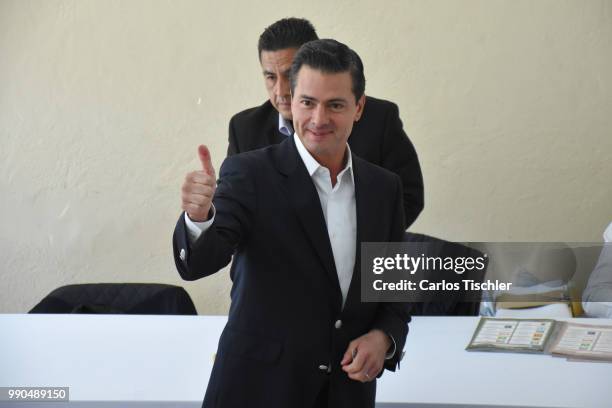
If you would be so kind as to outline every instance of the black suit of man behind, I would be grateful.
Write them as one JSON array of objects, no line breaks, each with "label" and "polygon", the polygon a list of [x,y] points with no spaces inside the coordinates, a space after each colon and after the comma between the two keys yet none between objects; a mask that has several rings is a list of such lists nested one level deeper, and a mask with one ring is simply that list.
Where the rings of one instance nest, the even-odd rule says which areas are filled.
[{"label": "black suit of man behind", "polygon": [[[424,207],[423,179],[416,151],[403,129],[397,106],[391,102],[367,96],[362,118],[355,124],[348,142],[354,154],[399,175],[402,181],[405,222],[406,229],[414,222]],[[229,125],[229,139],[228,156],[279,143],[288,137],[279,132],[278,127],[279,113],[268,100],[263,105],[243,111],[233,116]]]},{"label": "black suit of man behind", "polygon": [[297,151],[292,137],[279,144],[228,158],[223,163],[213,203],[217,212],[213,224],[191,247],[188,242],[183,214],[179,219],[173,239],[176,266],[184,280],[194,280],[214,273],[228,264],[233,254],[231,305],[227,325],[222,334],[204,402],[204,407],[310,408],[323,387],[329,387],[329,407],[374,408],[376,381],[364,383],[350,379],[340,364],[349,342],[373,329],[379,329],[393,337],[396,343],[395,355],[384,363],[387,369],[394,370],[400,360],[408,329],[409,314],[403,304],[361,302],[360,242],[400,241],[402,237],[401,183],[398,177],[353,155],[357,230],[357,252],[354,271],[344,307],[330,242],[317,191]]}]

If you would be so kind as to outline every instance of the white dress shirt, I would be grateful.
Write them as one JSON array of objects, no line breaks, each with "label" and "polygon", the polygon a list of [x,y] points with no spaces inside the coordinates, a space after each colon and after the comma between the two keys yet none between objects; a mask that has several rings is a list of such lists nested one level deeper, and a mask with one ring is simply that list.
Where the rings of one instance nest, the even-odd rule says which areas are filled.
[{"label": "white dress shirt", "polygon": [[294,134],[294,140],[299,154],[316,188],[325,220],[341,291],[344,305],[348,292],[354,268],[356,252],[356,213],[355,190],[350,148],[347,143],[345,156],[346,164],[337,176],[337,183],[332,187],[330,171],[326,168],[320,165],[305,148],[298,136]]},{"label": "white dress shirt", "polygon": [[292,124],[292,122],[287,120],[279,113],[279,121],[278,126],[279,132],[289,137],[293,135],[294,131]]}]

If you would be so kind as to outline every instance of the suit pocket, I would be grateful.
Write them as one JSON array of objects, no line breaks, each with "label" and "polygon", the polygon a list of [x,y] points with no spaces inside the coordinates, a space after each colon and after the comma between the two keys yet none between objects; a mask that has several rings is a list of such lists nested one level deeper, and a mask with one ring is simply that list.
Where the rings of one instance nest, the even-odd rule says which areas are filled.
[{"label": "suit pocket", "polygon": [[234,329],[226,328],[223,333],[222,346],[224,352],[228,355],[239,356],[269,364],[277,362],[282,352],[282,343],[277,340],[268,339],[252,333]]}]

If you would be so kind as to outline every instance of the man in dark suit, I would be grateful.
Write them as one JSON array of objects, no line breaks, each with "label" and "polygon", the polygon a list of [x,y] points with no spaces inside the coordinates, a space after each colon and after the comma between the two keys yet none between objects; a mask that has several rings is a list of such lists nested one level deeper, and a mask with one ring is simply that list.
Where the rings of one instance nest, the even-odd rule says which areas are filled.
[{"label": "man in dark suit", "polygon": [[[277,21],[265,30],[259,38],[258,52],[269,100],[260,106],[243,111],[233,116],[229,125],[229,139],[228,156],[256,149],[281,142],[293,133],[289,88],[289,70],[293,57],[300,46],[309,41],[318,39],[312,24],[305,19],[289,18]],[[399,175],[403,183],[405,222],[406,228],[414,222],[424,207],[423,179],[416,151],[404,131],[399,116],[398,108],[394,103],[367,96],[361,119],[355,124],[348,142],[353,152],[361,158],[385,168]]]},{"label": "man in dark suit", "polygon": [[204,407],[318,407],[374,407],[376,380],[384,368],[394,371],[399,365],[408,329],[409,317],[404,304],[364,302],[360,299],[361,278],[359,271],[361,242],[401,241],[403,232],[402,189],[399,177],[352,154],[347,142],[353,123],[360,118],[365,104],[363,67],[357,53],[332,39],[305,43],[296,55],[291,69],[293,95],[291,107],[297,132],[279,144],[227,158],[223,163],[217,185],[208,149],[204,146],[198,148],[203,169],[188,174],[182,188],[183,213],[178,221],[173,240],[176,267],[185,280],[194,280],[214,273],[228,264],[233,257],[231,303],[227,324],[221,336],[217,354],[204,401]]}]

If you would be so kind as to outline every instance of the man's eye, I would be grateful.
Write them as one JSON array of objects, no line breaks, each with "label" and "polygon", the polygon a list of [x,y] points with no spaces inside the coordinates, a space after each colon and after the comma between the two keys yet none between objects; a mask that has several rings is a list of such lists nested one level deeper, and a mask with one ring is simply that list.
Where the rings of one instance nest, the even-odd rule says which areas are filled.
[{"label": "man's eye", "polygon": [[268,80],[274,80],[277,78],[273,75],[265,75],[265,79]]},{"label": "man's eye", "polygon": [[311,106],[312,104],[312,102],[308,100],[303,100],[301,101],[302,105],[307,106]]},{"label": "man's eye", "polygon": [[344,106],[343,104],[337,103],[333,103],[335,104],[331,104],[331,108],[334,110],[341,110]]}]

